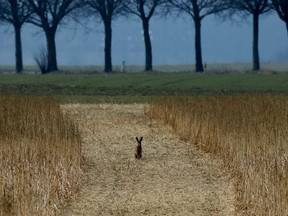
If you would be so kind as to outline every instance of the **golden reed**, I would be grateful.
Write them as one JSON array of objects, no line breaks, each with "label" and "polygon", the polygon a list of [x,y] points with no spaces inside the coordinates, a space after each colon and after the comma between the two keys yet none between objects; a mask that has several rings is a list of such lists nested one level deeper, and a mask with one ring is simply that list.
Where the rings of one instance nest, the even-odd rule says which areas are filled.
[{"label": "golden reed", "polygon": [[238,199],[237,204],[238,213],[246,215],[288,215],[288,106],[288,96],[239,95],[232,96],[206,96],[174,97],[158,98],[151,102],[147,113],[150,117],[162,120],[171,125],[180,137],[184,138],[199,146],[204,151],[209,152],[222,158],[226,166],[237,180],[236,189]]},{"label": "golden reed", "polygon": [[58,208],[75,190],[81,176],[81,144],[80,135],[77,126],[65,115],[61,111],[59,105],[49,98],[31,97],[0,96],[0,165],[1,169],[0,176],[0,215],[53,215],[57,214]]}]

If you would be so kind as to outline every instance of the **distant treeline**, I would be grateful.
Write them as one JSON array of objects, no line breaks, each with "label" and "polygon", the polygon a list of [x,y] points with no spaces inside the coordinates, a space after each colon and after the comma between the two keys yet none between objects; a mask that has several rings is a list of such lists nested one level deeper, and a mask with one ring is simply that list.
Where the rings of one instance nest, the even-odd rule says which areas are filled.
[{"label": "distant treeline", "polygon": [[189,16],[194,23],[195,31],[195,72],[203,72],[205,68],[202,61],[201,34],[201,27],[202,21],[206,16],[213,15],[220,17],[224,21],[230,21],[236,16],[245,19],[251,16],[253,21],[253,70],[260,70],[259,45],[259,17],[271,13],[276,12],[280,19],[284,21],[288,32],[288,1],[284,0],[178,0],[46,0],[0,0],[0,23],[13,25],[15,36],[15,48],[16,72],[21,73],[23,69],[21,30],[24,23],[28,23],[38,27],[44,32],[46,39],[47,46],[34,55],[35,60],[43,74],[58,70],[55,38],[58,28],[72,20],[85,25],[90,18],[95,18],[102,21],[104,26],[105,39],[104,54],[105,52],[104,72],[108,73],[113,71],[111,55],[112,45],[112,22],[116,19],[122,16],[128,17],[135,16],[141,20],[142,24],[145,48],[145,71],[149,71],[153,70],[153,60],[151,40],[149,32],[149,25],[150,21],[153,16],[162,16],[160,17],[173,16],[176,18],[185,14]]}]

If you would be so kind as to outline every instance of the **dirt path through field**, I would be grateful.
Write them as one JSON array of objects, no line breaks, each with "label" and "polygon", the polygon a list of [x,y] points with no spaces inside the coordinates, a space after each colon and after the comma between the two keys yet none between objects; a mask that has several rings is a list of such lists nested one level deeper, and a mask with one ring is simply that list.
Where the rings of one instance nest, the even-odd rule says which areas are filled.
[{"label": "dirt path through field", "polygon": [[[79,124],[83,135],[83,154],[86,162],[84,169],[85,178],[80,192],[63,211],[61,215],[67,216],[120,215],[158,215],[186,215],[234,215],[234,195],[233,186],[228,177],[224,175],[218,162],[197,150],[193,145],[181,140],[174,135],[169,127],[155,121],[151,121],[144,116],[144,105],[65,105],[62,109],[71,114]],[[143,159],[139,160],[134,158],[135,136],[143,136]]]}]

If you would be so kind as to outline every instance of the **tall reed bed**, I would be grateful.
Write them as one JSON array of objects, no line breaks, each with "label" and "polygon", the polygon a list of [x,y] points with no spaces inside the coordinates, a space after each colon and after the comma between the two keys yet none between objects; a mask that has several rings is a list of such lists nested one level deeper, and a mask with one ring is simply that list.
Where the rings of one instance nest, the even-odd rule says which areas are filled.
[{"label": "tall reed bed", "polygon": [[0,165],[1,169],[0,174],[0,215],[55,215],[60,205],[76,189],[81,173],[80,162],[81,164],[81,146],[80,135],[77,126],[65,115],[61,111],[59,105],[49,98],[44,98],[1,96],[0,99]]},{"label": "tall reed bed", "polygon": [[240,214],[255,215],[288,215],[288,96],[263,96],[243,95],[241,96],[213,96],[177,97],[157,99],[150,103],[150,107],[147,113],[150,117],[164,120],[166,123],[170,124],[173,128],[181,137],[191,141],[205,151],[221,157],[225,163],[237,180],[237,191],[238,199],[237,206]]}]

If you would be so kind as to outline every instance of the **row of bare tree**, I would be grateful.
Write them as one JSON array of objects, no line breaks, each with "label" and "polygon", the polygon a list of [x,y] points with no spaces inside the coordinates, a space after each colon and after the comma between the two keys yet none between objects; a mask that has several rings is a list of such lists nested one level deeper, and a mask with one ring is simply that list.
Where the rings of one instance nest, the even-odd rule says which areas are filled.
[{"label": "row of bare tree", "polygon": [[177,17],[183,14],[190,16],[194,22],[195,32],[195,58],[196,72],[200,72],[204,71],[202,60],[201,41],[201,22],[205,17],[213,14],[221,17],[225,20],[237,16],[247,18],[250,14],[253,18],[253,70],[260,70],[260,64],[258,47],[259,29],[259,17],[269,12],[276,11],[281,19],[285,22],[288,31],[288,0],[0,0],[0,22],[13,25],[15,33],[15,41],[16,71],[19,73],[23,71],[23,67],[21,37],[21,28],[25,23],[29,23],[42,29],[45,33],[47,45],[47,55],[43,57],[47,59],[47,67],[44,72],[58,71],[57,60],[55,38],[58,27],[72,20],[77,21],[93,16],[101,19],[103,23],[105,32],[105,65],[104,72],[110,72],[113,70],[112,65],[111,53],[112,29],[112,21],[122,16],[126,16],[133,15],[139,17],[142,23],[144,38],[146,58],[145,61],[145,70],[148,71],[153,69],[152,47],[149,32],[149,23],[152,17],[156,15],[164,16],[173,15]]}]

